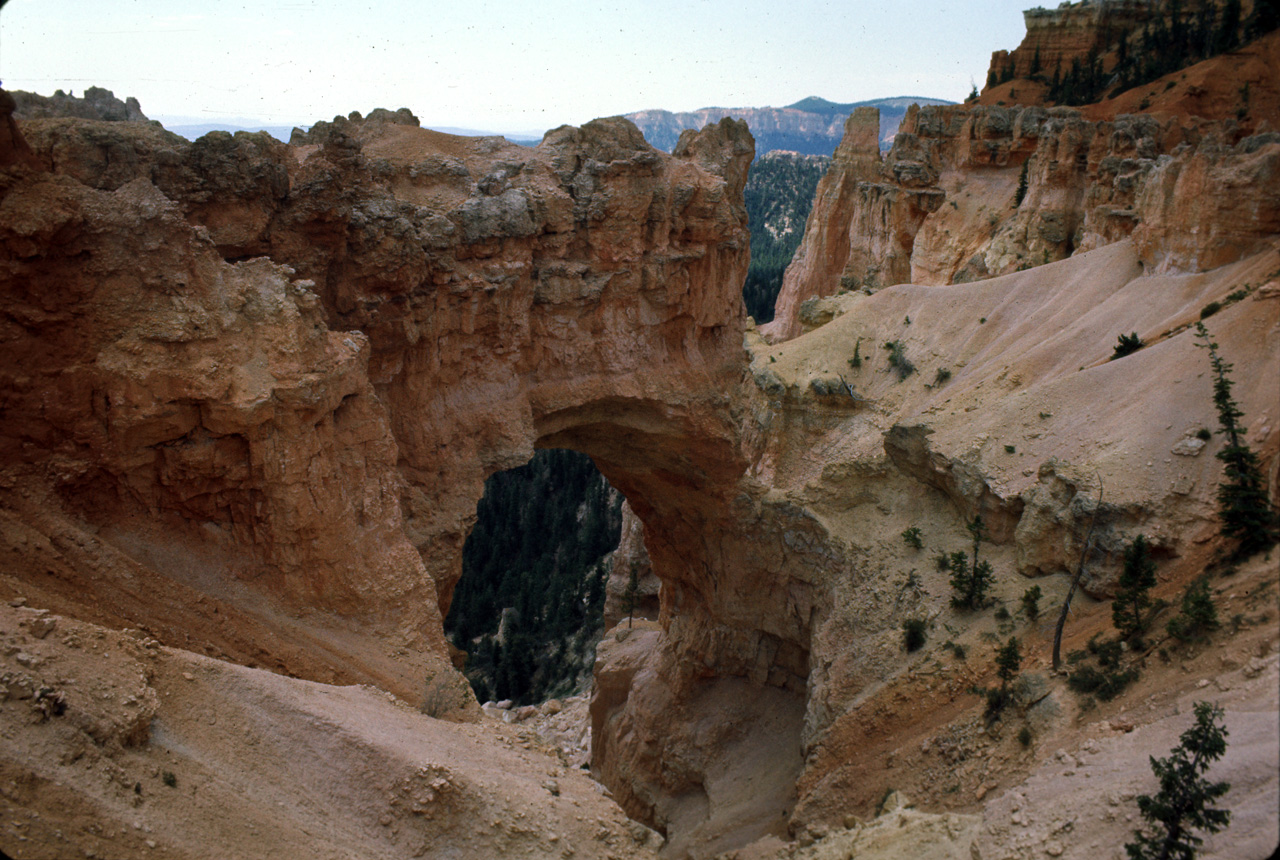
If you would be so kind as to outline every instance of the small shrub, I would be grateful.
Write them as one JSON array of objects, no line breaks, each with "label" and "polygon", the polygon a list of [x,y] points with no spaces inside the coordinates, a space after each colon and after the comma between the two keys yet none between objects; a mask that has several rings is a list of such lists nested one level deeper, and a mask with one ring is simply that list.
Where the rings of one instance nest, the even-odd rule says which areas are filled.
[{"label": "small shrub", "polygon": [[986,708],[985,715],[992,720],[1000,714],[1010,698],[1008,691],[999,687],[979,688],[974,691],[984,696],[986,701]]},{"label": "small shrub", "polygon": [[172,771],[166,770],[162,772],[162,780],[165,785],[171,788],[176,787],[177,783],[176,775]]},{"label": "small shrub", "polygon": [[1118,343],[1113,349],[1113,354],[1109,360],[1115,360],[1124,357],[1137,351],[1145,345],[1137,333],[1134,332],[1129,335],[1122,334],[1118,336]]},{"label": "small shrub", "polygon": [[980,324],[984,324],[988,321],[986,317],[983,317],[979,319]]},{"label": "small shrub", "polygon": [[951,640],[949,640],[942,645],[944,649],[950,650],[954,657],[959,660],[965,660],[967,656],[967,652],[964,646]]},{"label": "small shrub", "polygon": [[905,355],[904,347],[901,341],[895,340],[884,343],[883,348],[889,352],[888,362],[897,374],[899,381],[904,380],[917,369]]},{"label": "small shrub", "polygon": [[1039,412],[1039,417],[1042,421],[1052,417],[1052,412],[1047,412],[1041,411],[1043,412]]},{"label": "small shrub", "polygon": [[852,369],[860,369],[862,365],[862,358],[860,355],[860,344],[861,338],[858,338],[855,344],[855,351],[853,356],[848,362]]},{"label": "small shrub", "polygon": [[927,621],[922,618],[909,618],[903,621],[904,648],[909,653],[919,650],[925,643],[927,639]]},{"label": "small shrub", "polygon": [[1032,734],[1029,728],[1024,725],[1019,732],[1017,737],[1018,741],[1023,748],[1029,748],[1032,741]]},{"label": "small shrub", "polygon": [[948,368],[938,368],[935,377],[933,384],[934,387],[939,387],[952,379],[952,371]]},{"label": "small shrub", "polygon": [[1088,642],[1086,646],[1089,653],[1096,657],[1099,666],[1106,667],[1114,667],[1118,666],[1123,649],[1119,640],[1107,638],[1101,638],[1100,634],[1095,634]]},{"label": "small shrub", "polygon": [[1067,674],[1068,687],[1079,694],[1095,696],[1102,701],[1110,701],[1122,693],[1125,688],[1140,676],[1136,668],[1120,671],[1105,671],[1087,664]]},{"label": "small shrub", "polygon": [[921,538],[921,531],[919,527],[912,526],[903,531],[901,536],[907,546],[918,550],[923,548],[923,544]]},{"label": "small shrub", "polygon": [[1222,308],[1222,304],[1217,301],[1213,301],[1204,306],[1201,310],[1199,318],[1202,320],[1207,318],[1217,313]]},{"label": "small shrub", "polygon": [[946,571],[950,569],[950,558],[948,554],[944,552],[940,552],[935,558],[935,563],[939,571]]},{"label": "small shrub", "polygon": [[995,610],[994,615],[995,619],[999,621],[1006,621],[1010,619],[1010,614],[1006,607],[1000,606]]},{"label": "small shrub", "polygon": [[905,325],[909,325],[911,324],[911,320],[909,316],[910,315],[904,316],[904,320],[903,324]]},{"label": "small shrub", "polygon": [[1168,622],[1166,628],[1169,634],[1183,641],[1198,641],[1204,639],[1208,632],[1219,627],[1216,606],[1213,601],[1207,576],[1197,579],[1189,585],[1183,595],[1179,614]]},{"label": "small shrub", "polygon": [[1034,585],[1026,590],[1021,598],[1022,608],[1027,618],[1033,621],[1038,618],[1039,608],[1039,601],[1042,596],[1042,590],[1038,585]]},{"label": "small shrub", "polygon": [[[1092,701],[1094,697],[1103,701],[1110,701],[1118,696],[1140,676],[1138,668],[1121,669],[1120,662],[1123,650],[1120,640],[1101,637],[1095,634],[1087,644],[1087,651],[1074,651],[1068,657],[1068,662],[1078,667],[1068,673],[1067,680],[1069,689]],[[1096,665],[1083,661],[1091,655],[1096,659]]]},{"label": "small shrub", "polygon": [[1206,428],[1200,428],[1195,434],[1197,438],[1203,441],[1208,441],[1212,438],[1212,434],[1210,430]]},{"label": "small shrub", "polygon": [[1016,447],[1011,444],[1005,444],[1004,447],[1005,453],[1012,454],[1016,453]]}]

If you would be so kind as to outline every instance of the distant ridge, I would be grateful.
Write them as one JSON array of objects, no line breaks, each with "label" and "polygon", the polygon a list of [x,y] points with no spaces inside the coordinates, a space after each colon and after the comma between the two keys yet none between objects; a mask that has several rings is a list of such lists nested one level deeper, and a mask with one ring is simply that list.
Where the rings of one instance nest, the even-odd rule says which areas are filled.
[{"label": "distant ridge", "polygon": [[725,117],[746,120],[756,140],[757,156],[773,150],[787,150],[805,154],[830,156],[841,140],[845,118],[857,107],[877,107],[880,111],[880,148],[887,150],[908,107],[913,104],[928,105],[953,104],[945,100],[912,96],[900,96],[849,103],[836,103],[813,95],[785,107],[734,108],[712,107],[686,112],[647,110],[624,115],[638,126],[652,146],[670,152],[684,129],[698,129]]},{"label": "distant ridge", "polygon": [[[161,118],[161,122],[167,130],[193,141],[212,131],[225,131],[233,134],[240,131],[253,132],[265,131],[273,137],[283,142],[288,142],[295,127],[305,130],[310,129],[310,124],[301,123],[294,125],[265,125],[198,122],[175,122],[169,119]],[[429,127],[444,133],[462,136],[503,136],[512,142],[524,145],[535,145],[541,140],[541,135],[532,133],[520,134],[510,134],[447,126]]]},{"label": "distant ridge", "polygon": [[940,105],[953,103],[944,100],[915,96],[904,96],[847,103],[835,103],[816,96],[811,96],[785,107],[806,112],[827,115],[837,114],[846,117],[858,107],[877,107],[883,110],[904,110],[912,104],[929,105]]}]

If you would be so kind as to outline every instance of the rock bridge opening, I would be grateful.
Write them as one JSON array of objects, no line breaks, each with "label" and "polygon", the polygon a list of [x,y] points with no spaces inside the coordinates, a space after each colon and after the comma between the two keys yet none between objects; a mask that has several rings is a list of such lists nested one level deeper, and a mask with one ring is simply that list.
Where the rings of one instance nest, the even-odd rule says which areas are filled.
[{"label": "rock bridge opening", "polygon": [[623,500],[586,456],[567,449],[542,449],[526,465],[491,475],[476,509],[476,521],[463,549],[461,574],[444,624],[455,658],[480,702],[508,700],[520,706],[581,693],[589,685],[596,644],[603,630],[607,586],[621,532]]}]

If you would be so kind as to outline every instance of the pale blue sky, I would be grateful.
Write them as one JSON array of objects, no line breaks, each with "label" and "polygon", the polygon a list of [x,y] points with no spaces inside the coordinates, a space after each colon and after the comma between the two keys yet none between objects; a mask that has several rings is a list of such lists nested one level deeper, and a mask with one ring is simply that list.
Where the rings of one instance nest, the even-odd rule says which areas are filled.
[{"label": "pale blue sky", "polygon": [[241,117],[265,123],[307,123],[356,110],[408,107],[427,124],[528,132],[648,108],[686,110],[709,106],[782,106],[813,94],[841,103],[903,94],[962,100],[972,80],[982,83],[992,50],[1015,47],[1024,35],[1021,10],[1032,5],[1024,0],[966,0],[952,3],[681,0],[634,2],[372,0],[263,0],[253,3],[228,0],[10,0],[0,12],[0,78],[6,88],[50,93],[59,88],[77,93],[94,84],[139,99],[148,116],[192,116],[215,122]]}]

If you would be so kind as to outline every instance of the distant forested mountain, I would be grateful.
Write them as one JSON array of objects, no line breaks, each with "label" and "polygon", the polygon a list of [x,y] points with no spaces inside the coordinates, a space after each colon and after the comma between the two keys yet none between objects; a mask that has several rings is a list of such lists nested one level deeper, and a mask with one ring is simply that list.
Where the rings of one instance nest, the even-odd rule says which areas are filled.
[{"label": "distant forested mountain", "polygon": [[759,324],[772,320],[775,300],[786,268],[800,243],[815,194],[817,184],[831,162],[830,157],[774,150],[757,159],[753,165],[743,193],[748,216],[751,239],[751,260],[742,296],[748,312]]},{"label": "distant forested mountain", "polygon": [[608,567],[604,557],[617,547],[620,538],[622,497],[604,479],[587,456],[568,450],[538,450],[529,465],[490,476],[477,509],[477,522],[463,550],[463,569],[444,628],[455,646],[469,653],[465,673],[480,701],[509,699],[527,705],[572,692],[589,680],[601,624]]},{"label": "distant forested mountain", "polygon": [[670,152],[684,129],[700,129],[727,116],[745,120],[756,140],[756,157],[774,150],[785,150],[814,155],[832,155],[842,136],[844,121],[855,108],[865,106],[878,107],[881,112],[880,136],[882,149],[887,150],[906,110],[912,104],[929,105],[950,104],[944,100],[914,97],[898,97],[850,103],[834,103],[818,97],[809,97],[785,107],[739,108],[706,108],[695,111],[678,113],[664,110],[648,110],[624,115],[638,126],[652,146]]}]

